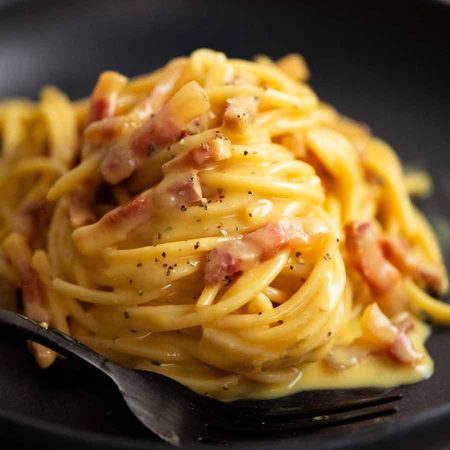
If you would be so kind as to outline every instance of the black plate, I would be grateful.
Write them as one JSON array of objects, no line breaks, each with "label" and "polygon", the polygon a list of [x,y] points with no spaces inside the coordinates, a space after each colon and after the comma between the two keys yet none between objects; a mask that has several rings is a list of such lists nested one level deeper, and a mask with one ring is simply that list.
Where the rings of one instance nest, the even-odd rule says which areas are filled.
[{"label": "black plate", "polygon": [[[430,170],[435,181],[435,196],[421,205],[438,227],[448,229],[450,192],[449,169],[450,119],[450,8],[444,2],[408,1],[245,1],[157,0],[127,1],[47,1],[21,2],[0,0],[0,80],[0,97],[19,95],[35,96],[42,84],[54,83],[74,97],[87,96],[100,70],[117,69],[130,76],[152,70],[177,55],[187,54],[195,48],[206,46],[224,51],[233,56],[248,57],[263,52],[275,57],[291,51],[301,51],[306,57],[313,73],[312,84],[322,98],[338,107],[344,113],[370,124],[374,133],[392,143],[405,162]],[[30,448],[82,448],[113,449],[168,448],[140,426],[127,410],[112,386],[100,376],[63,361],[50,370],[42,371],[35,366],[22,341],[5,336],[0,339],[0,433],[5,441]],[[326,434],[284,440],[247,443],[246,448],[310,449],[427,448],[447,448],[450,441],[450,386],[449,329],[436,328],[428,346],[436,362],[436,372],[431,380],[399,389],[404,395],[400,411],[391,422],[383,424],[362,424],[331,430]],[[287,401],[303,401],[300,395]],[[447,237],[447,262],[449,245]]]}]

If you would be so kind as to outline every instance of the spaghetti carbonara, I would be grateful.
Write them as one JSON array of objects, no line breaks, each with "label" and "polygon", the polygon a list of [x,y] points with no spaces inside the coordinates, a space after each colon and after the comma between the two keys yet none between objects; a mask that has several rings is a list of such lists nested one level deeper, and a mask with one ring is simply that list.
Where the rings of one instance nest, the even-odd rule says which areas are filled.
[{"label": "spaghetti carbonara", "polygon": [[[396,154],[386,143],[372,136],[367,128],[341,115],[320,100],[306,83],[309,71],[300,55],[291,54],[275,62],[261,55],[253,61],[228,59],[224,54],[201,48],[188,57],[176,58],[156,72],[130,80],[113,70],[101,74],[89,99],[72,102],[57,87],[44,87],[37,103],[22,98],[0,102],[1,157],[0,162],[0,275],[21,291],[23,309],[26,315],[61,330],[125,366],[162,373],[198,391],[222,399],[277,396],[309,388],[387,385],[416,381],[432,375],[432,363],[423,345],[428,332],[422,314],[437,322],[450,323],[450,307],[427,294],[446,294],[448,283],[438,244],[426,220],[411,202],[410,195],[423,193],[429,181],[424,174],[404,175]],[[31,345],[40,367],[49,367],[58,355],[36,343]]]}]

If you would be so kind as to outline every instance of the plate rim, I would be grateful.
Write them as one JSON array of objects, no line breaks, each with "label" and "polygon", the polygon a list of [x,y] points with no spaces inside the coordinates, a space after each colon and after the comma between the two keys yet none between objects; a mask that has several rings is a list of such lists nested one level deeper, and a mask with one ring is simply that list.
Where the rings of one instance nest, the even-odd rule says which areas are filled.
[{"label": "plate rim", "polygon": [[[331,442],[329,436],[305,437],[306,450],[343,450],[353,448],[363,450],[374,445],[378,446],[382,445],[384,449],[394,448],[398,449],[403,448],[408,449],[411,443],[417,445],[420,438],[426,436],[428,445],[429,433],[440,429],[439,437],[450,439],[450,427],[444,427],[450,420],[450,402],[446,403],[397,421],[371,425],[365,429],[359,429],[357,434],[342,435],[337,437]],[[0,424],[5,430],[8,425],[13,425],[25,428],[31,433],[50,436],[50,449],[53,444],[61,444],[70,440],[71,447],[83,444],[84,448],[133,450],[166,449],[174,448],[170,444],[157,440],[153,441],[143,438],[127,437],[80,429],[28,416],[15,412],[0,410]],[[275,441],[264,441],[264,447],[270,442],[270,449],[286,450],[301,449],[298,444],[299,435],[291,438]],[[251,445],[247,446],[233,445],[234,450],[258,448],[262,441],[252,441]],[[202,449],[217,449],[217,445],[201,444]],[[377,441],[372,439],[377,434]],[[44,442],[47,448],[48,442]]]}]

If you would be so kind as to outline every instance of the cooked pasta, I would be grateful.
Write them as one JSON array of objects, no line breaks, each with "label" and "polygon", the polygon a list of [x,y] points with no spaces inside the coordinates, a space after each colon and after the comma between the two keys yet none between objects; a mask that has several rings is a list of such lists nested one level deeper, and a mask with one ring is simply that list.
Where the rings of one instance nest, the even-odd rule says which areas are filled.
[{"label": "cooked pasta", "polygon": [[[450,323],[450,306],[431,297],[429,291],[442,296],[449,287],[437,240],[427,222],[410,200],[410,194],[424,194],[431,186],[425,174],[404,175],[397,155],[387,144],[371,135],[368,128],[338,114],[333,108],[321,102],[306,83],[309,72],[301,56],[290,54],[276,62],[262,55],[251,61],[229,59],[223,54],[202,48],[187,58],[177,58],[155,72],[130,80],[112,70],[101,74],[89,99],[73,102],[55,87],[44,88],[37,103],[19,98],[0,102],[0,129],[1,137],[0,182],[3,195],[0,201],[0,275],[20,291],[25,314],[69,334],[124,366],[162,373],[200,392],[222,399],[274,396],[308,388],[388,384],[416,381],[431,375],[432,366],[423,344],[428,331],[421,319],[423,313],[438,323]],[[58,355],[42,346],[32,345],[39,366],[48,368]]]}]

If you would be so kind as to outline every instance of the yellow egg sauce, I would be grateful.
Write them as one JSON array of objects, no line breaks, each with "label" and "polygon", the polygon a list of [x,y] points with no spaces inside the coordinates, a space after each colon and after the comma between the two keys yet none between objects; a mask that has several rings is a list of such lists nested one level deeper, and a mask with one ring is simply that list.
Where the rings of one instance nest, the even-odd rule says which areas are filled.
[{"label": "yellow egg sauce", "polygon": [[[410,384],[429,378],[433,374],[434,364],[425,347],[425,342],[430,334],[430,327],[422,322],[416,319],[414,329],[409,333],[416,349],[423,354],[422,360],[417,365],[402,364],[386,353],[373,354],[360,360],[357,364],[349,368],[342,370],[333,369],[323,360],[304,364],[300,367],[298,376],[288,385],[271,385],[258,390],[255,397],[259,399],[270,399],[289,395],[306,390],[335,389],[366,388],[370,387],[379,388],[387,388],[405,384]],[[343,332],[344,339],[354,336],[356,329],[353,325]]]}]

